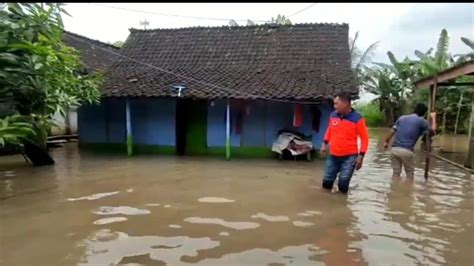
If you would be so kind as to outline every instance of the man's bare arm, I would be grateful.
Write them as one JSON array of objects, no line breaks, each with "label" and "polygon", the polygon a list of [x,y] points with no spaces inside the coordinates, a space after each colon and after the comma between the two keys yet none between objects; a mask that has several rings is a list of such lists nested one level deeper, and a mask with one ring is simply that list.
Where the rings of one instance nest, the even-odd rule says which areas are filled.
[{"label": "man's bare arm", "polygon": [[384,145],[384,148],[388,148],[389,145],[396,131],[393,129],[391,129],[390,134],[386,137]]}]

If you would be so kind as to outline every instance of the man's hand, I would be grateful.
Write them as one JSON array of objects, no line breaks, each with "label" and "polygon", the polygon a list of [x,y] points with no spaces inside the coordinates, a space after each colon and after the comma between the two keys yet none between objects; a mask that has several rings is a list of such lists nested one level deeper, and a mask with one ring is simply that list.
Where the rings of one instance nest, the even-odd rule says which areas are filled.
[{"label": "man's hand", "polygon": [[384,150],[387,150],[389,147],[389,143],[387,142],[385,142],[383,148],[384,146]]},{"label": "man's hand", "polygon": [[325,157],[327,153],[327,148],[325,143],[323,143],[320,149],[320,155],[321,157]]},{"label": "man's hand", "polygon": [[432,112],[430,113],[431,123],[431,127],[434,133],[435,131],[436,133],[437,125],[436,116],[436,112]]},{"label": "man's hand", "polygon": [[360,155],[359,155],[357,159],[355,164],[355,168],[356,170],[360,170],[362,168],[363,164],[363,162],[364,156]]}]

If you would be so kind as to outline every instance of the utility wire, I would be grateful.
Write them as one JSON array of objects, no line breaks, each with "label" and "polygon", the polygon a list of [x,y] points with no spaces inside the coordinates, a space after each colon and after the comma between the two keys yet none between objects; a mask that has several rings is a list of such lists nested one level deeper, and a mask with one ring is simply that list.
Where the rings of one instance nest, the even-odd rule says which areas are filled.
[{"label": "utility wire", "polygon": [[[206,20],[227,21],[233,20],[236,21],[246,22],[249,19],[239,19],[223,18],[205,17],[195,16],[191,16],[175,14],[171,14],[155,12],[127,8],[121,7],[112,6],[94,3],[88,3],[91,5],[121,10],[129,11],[148,14],[163,16],[179,17]],[[258,22],[268,22],[265,20],[253,20],[251,21]]]},{"label": "utility wire", "polygon": [[287,17],[291,17],[301,13],[312,7],[318,3],[314,3],[305,8],[290,15]]},{"label": "utility wire", "polygon": [[[294,101],[290,100],[276,99],[254,94],[243,92],[233,89],[220,86],[203,81],[199,80],[177,73],[164,69],[149,63],[143,62],[121,54],[96,45],[92,43],[79,38],[75,36],[70,35],[72,38],[83,43],[88,44],[102,50],[115,55],[122,58],[135,62],[139,64],[153,68],[166,73],[170,74],[205,85],[206,86],[213,87],[225,91],[239,94],[243,96],[254,98],[267,100],[271,101],[291,103],[308,104],[320,104],[316,102]],[[197,88],[192,88],[195,89]]]}]

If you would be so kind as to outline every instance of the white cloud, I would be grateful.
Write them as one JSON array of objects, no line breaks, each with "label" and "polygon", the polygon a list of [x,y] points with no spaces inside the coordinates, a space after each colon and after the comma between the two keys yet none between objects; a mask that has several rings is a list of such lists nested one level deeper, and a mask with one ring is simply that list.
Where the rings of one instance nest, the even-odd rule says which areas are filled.
[{"label": "white cloud", "polygon": [[[473,30],[474,4],[470,3],[458,4],[414,3],[319,3],[305,11],[290,18],[293,23],[312,23],[317,22],[340,23],[348,23],[350,27],[350,35],[353,36],[355,32],[359,31],[359,47],[365,48],[375,41],[380,41],[374,60],[379,61],[387,61],[386,51],[391,50],[399,57],[412,56],[415,49],[425,50],[436,45],[437,38],[442,28],[446,28],[451,36],[451,49],[452,53],[465,52],[467,48],[458,40],[462,36],[473,36]],[[150,22],[149,28],[170,28],[200,26],[212,26],[227,25],[228,21],[204,20],[139,13],[97,6],[97,4],[77,3],[69,3],[66,8],[72,17],[65,17],[65,25],[67,30],[95,39],[110,42],[127,39],[129,28],[141,28],[139,22],[145,19]],[[236,19],[267,20],[278,14],[290,15],[310,5],[310,3],[107,3],[103,5],[153,12],[191,16]],[[238,24],[246,24],[239,21]]]}]

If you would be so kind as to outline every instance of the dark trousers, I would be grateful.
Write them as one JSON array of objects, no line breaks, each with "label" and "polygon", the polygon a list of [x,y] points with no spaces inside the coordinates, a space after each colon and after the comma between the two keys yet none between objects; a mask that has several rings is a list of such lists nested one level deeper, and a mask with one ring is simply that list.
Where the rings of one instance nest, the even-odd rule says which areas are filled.
[{"label": "dark trousers", "polygon": [[340,192],[347,193],[351,178],[354,172],[357,159],[358,155],[340,156],[336,156],[330,155],[326,161],[325,173],[322,185],[323,188],[331,190],[334,182],[339,173],[339,178],[338,187]]}]

